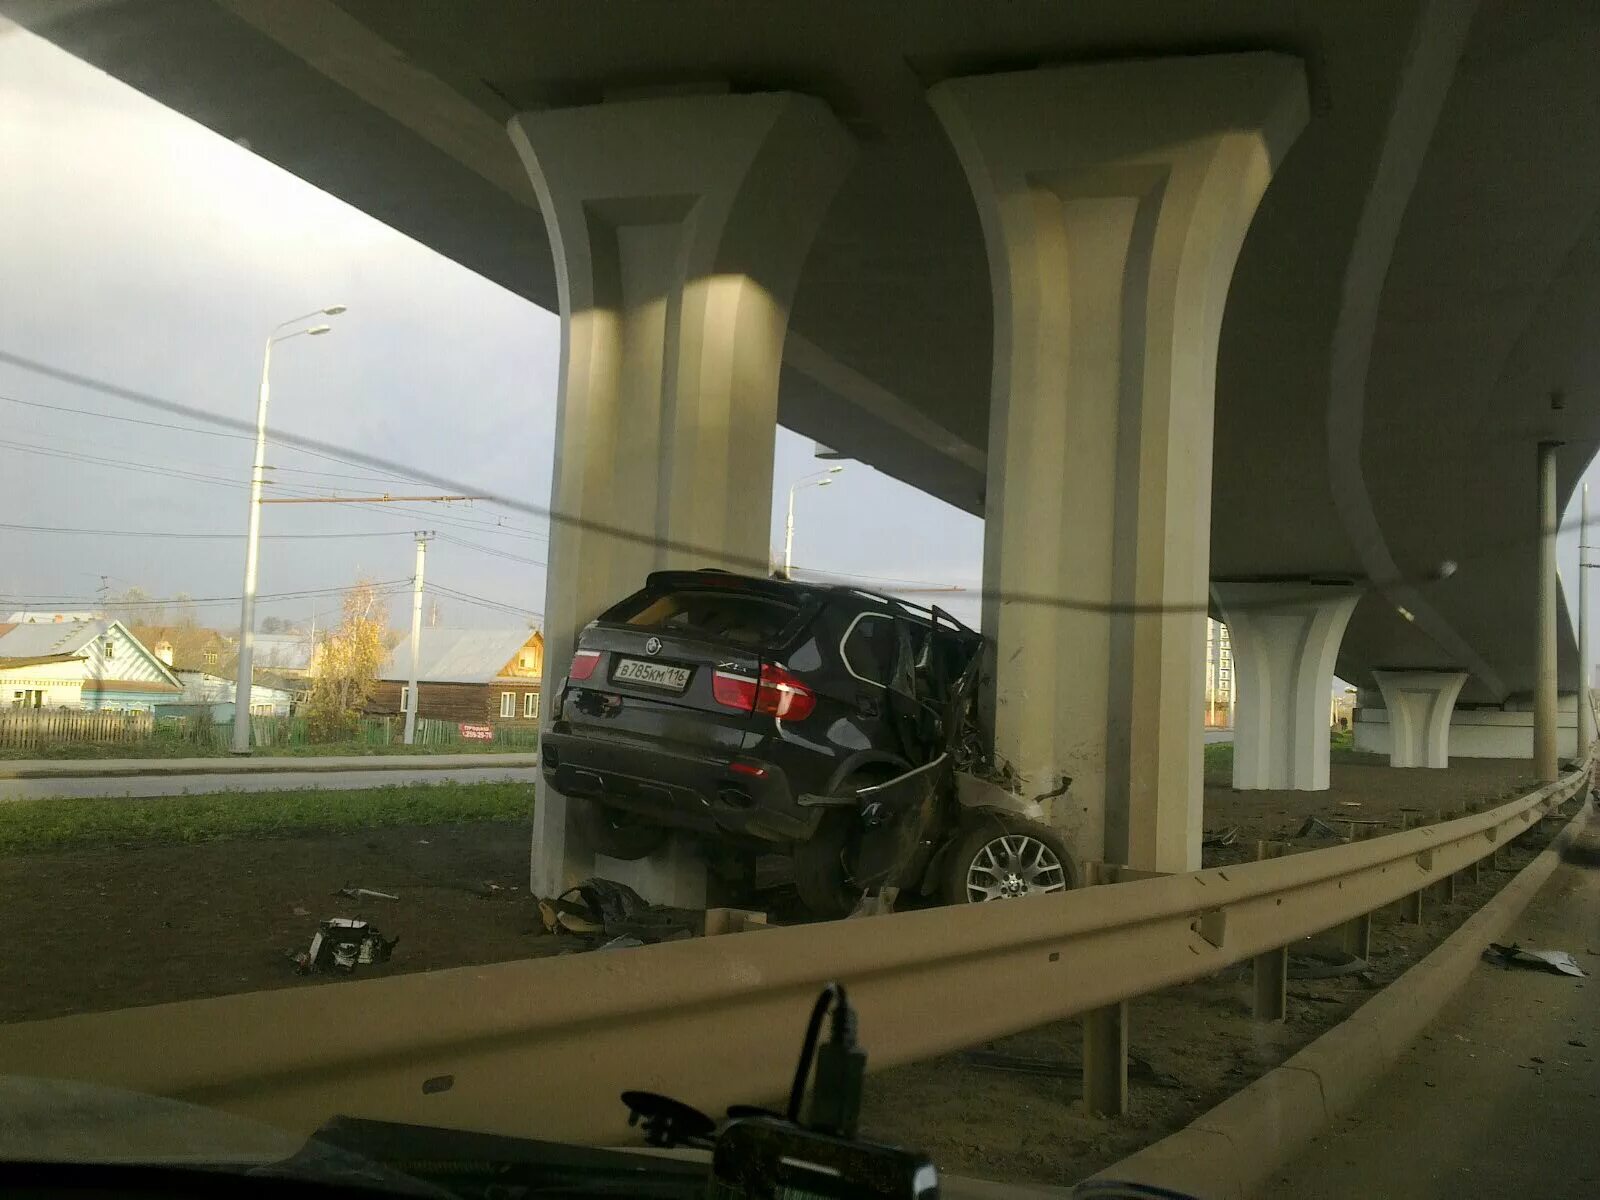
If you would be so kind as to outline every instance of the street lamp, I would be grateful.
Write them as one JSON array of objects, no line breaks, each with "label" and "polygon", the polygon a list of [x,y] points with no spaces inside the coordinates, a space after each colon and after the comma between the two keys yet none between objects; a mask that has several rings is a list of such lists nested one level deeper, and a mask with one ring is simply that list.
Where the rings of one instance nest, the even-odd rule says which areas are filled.
[{"label": "street lamp", "polygon": [[792,579],[792,552],[795,516],[795,496],[798,489],[810,486],[823,487],[831,484],[834,476],[841,472],[845,467],[841,464],[804,477],[792,484],[789,490],[785,534],[783,573],[785,579]]},{"label": "street lamp", "polygon": [[331,326],[325,323],[283,331],[318,316],[336,316],[346,311],[346,305],[336,303],[281,322],[272,328],[265,342],[258,398],[256,440],[251,480],[246,555],[236,679],[234,724],[230,751],[247,755],[250,751],[250,701],[253,683],[253,640],[261,498],[263,480],[271,356],[273,344],[303,335],[318,336],[330,332]]}]

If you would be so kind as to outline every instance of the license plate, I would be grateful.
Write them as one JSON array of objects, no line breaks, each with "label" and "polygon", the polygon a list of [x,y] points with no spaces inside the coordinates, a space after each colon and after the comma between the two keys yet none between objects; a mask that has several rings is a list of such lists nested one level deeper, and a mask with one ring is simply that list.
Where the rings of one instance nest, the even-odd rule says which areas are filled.
[{"label": "license plate", "polygon": [[690,668],[623,658],[612,675],[613,681],[634,683],[679,692],[685,691],[692,672]]}]

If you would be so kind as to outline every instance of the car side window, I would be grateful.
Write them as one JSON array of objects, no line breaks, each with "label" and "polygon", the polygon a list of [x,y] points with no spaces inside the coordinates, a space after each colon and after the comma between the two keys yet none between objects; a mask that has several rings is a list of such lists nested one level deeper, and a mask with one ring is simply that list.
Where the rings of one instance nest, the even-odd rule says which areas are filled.
[{"label": "car side window", "polygon": [[852,621],[841,643],[841,656],[847,671],[859,680],[881,687],[886,687],[894,669],[897,641],[894,621],[886,615],[863,612]]}]

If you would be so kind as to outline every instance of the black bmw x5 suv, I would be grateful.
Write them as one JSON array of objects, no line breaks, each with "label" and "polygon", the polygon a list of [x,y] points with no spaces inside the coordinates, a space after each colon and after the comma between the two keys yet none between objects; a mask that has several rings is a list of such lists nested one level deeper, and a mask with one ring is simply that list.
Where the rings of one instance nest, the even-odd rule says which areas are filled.
[{"label": "black bmw x5 suv", "polygon": [[729,850],[811,846],[831,811],[825,799],[884,782],[925,763],[941,705],[981,649],[981,636],[943,613],[853,588],[700,570],[654,572],[642,589],[609,609],[581,632],[553,724],[541,742],[542,769],[549,783],[564,795],[588,798],[583,819],[599,853],[636,859],[656,850],[673,830],[689,831]]}]

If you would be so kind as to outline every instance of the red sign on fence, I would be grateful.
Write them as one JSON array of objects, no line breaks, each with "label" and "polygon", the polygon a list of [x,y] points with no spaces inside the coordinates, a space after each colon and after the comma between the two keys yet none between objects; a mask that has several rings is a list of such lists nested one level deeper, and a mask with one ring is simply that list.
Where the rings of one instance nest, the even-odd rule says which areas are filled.
[{"label": "red sign on fence", "polygon": [[493,741],[494,732],[493,727],[489,725],[460,723],[458,729],[460,737],[465,740],[476,740]]}]

